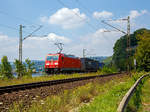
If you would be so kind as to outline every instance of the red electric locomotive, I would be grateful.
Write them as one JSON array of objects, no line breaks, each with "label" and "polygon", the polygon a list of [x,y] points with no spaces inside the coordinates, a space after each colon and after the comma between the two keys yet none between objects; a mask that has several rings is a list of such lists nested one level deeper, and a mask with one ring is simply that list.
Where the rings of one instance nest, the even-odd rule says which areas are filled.
[{"label": "red electric locomotive", "polygon": [[58,54],[49,54],[46,56],[45,67],[45,71],[46,73],[50,73],[65,72],[73,72],[77,71],[76,72],[81,70],[81,63],[80,59],[72,55],[68,55],[60,53],[56,53]]}]

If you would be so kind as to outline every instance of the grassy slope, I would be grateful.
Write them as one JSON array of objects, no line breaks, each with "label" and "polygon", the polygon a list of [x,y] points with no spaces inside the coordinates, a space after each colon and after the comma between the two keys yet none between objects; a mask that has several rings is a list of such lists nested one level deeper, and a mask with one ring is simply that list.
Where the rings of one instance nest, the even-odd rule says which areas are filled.
[{"label": "grassy slope", "polygon": [[[130,87],[135,83],[135,81],[141,76],[145,74],[147,74],[145,72],[136,73],[132,74],[132,78],[130,78],[130,80],[127,81],[127,82],[122,82],[117,84],[117,85],[115,85],[113,87],[109,89],[109,92],[106,93],[106,94],[102,94],[102,95],[100,95],[95,98],[95,100],[89,105],[88,106],[83,106],[83,107],[81,107],[80,112],[116,112],[116,109],[117,109],[118,105],[120,103],[121,100],[127,91],[129,90]],[[135,101],[136,103],[135,104],[139,104],[139,103],[137,103],[136,101],[140,101],[138,100],[139,98],[137,99],[137,97],[139,97],[139,96],[134,97],[133,99],[136,98],[136,101]],[[150,95],[149,93],[146,93],[149,94],[149,95],[147,95],[146,94],[144,95],[146,100]],[[136,95],[139,95],[140,93],[138,94],[138,93]],[[144,111],[140,111],[140,112],[144,112]],[[146,78],[145,81],[146,81]],[[142,88],[142,85],[141,85]],[[147,85],[150,88],[149,86]],[[148,100],[149,101],[150,99]],[[131,111],[128,111],[131,112]],[[143,81],[143,82],[145,82]],[[147,89],[147,88],[146,88]],[[149,89],[150,90],[150,89]],[[148,97],[147,97],[148,96]],[[131,101],[132,102],[132,101]],[[149,105],[150,106],[150,105]],[[134,110],[134,109],[133,109]],[[147,111],[146,111],[147,112]]]},{"label": "grassy slope", "polygon": [[[79,111],[83,112],[96,112],[96,109],[98,112],[101,108],[103,110],[101,111],[109,112],[111,109],[111,112],[115,111],[119,101],[124,94],[125,94],[128,89],[132,85],[132,81],[127,76],[123,76],[125,77],[120,79],[118,77],[112,80],[108,83],[101,84],[94,82],[96,83],[90,83],[84,86],[82,86],[72,90],[67,90],[62,93],[58,95],[50,96],[45,99],[43,99],[39,101],[34,101],[30,108],[27,109],[27,111],[32,112],[73,112],[81,110]],[[14,104],[13,108],[9,111],[12,112],[14,111],[19,112],[25,112],[25,110],[23,110],[22,103],[19,104],[19,106],[17,102],[17,104]],[[89,106],[85,106],[90,103],[88,102],[91,102]],[[94,97],[94,101],[93,99]]]},{"label": "grassy slope", "polygon": [[143,88],[142,89],[142,93],[141,98],[142,104],[139,109],[138,112],[150,112],[150,79],[145,82],[147,83],[145,83]]},{"label": "grassy slope", "polygon": [[108,93],[107,91],[105,94],[101,94],[95,98],[93,102],[89,105],[88,105],[81,107],[79,112],[116,112],[118,105],[122,98],[131,86],[132,86],[133,82],[132,80],[127,80],[129,81],[121,82],[119,83],[113,86],[114,87],[109,87]]}]

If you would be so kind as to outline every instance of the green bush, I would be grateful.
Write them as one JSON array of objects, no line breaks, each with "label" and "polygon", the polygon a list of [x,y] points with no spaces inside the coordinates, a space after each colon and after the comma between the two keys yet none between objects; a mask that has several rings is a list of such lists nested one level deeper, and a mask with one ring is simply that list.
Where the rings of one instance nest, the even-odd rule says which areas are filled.
[{"label": "green bush", "polygon": [[116,68],[114,67],[110,67],[104,66],[104,67],[99,69],[98,72],[105,74],[114,73],[118,72]]}]

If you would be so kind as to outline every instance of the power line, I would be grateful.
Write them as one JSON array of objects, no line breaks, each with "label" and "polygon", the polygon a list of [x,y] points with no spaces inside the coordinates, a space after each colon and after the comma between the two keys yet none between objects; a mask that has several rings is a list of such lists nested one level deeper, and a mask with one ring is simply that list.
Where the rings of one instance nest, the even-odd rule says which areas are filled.
[{"label": "power line", "polygon": [[[8,25],[2,24],[0,22],[0,27],[8,28],[9,29],[13,30],[18,31],[18,29],[14,27]],[[27,33],[26,31],[22,31],[22,32]]]},{"label": "power line", "polygon": [[[87,13],[90,17],[92,12],[93,14],[93,12],[86,7],[83,3],[78,0],[75,0]],[[96,21],[99,23],[95,26],[98,26],[99,28],[99,24],[104,25],[102,24],[101,23],[101,22],[96,19]]]},{"label": "power line", "polygon": [[[94,26],[90,23],[87,21],[86,22],[93,30],[94,28],[94,31],[98,29],[94,27],[96,26]],[[59,3],[65,7],[69,7],[61,1],[62,0],[57,0]],[[84,19],[77,13],[71,10],[72,12],[82,20]]]},{"label": "power line", "polygon": [[74,0],[85,9],[86,9],[86,10],[90,15],[91,11],[89,9],[80,2],[78,1],[80,0]]},{"label": "power line", "polygon": [[42,26],[38,26],[40,27],[36,29],[35,30],[25,37],[22,39],[24,40],[28,38],[34,34],[36,32],[42,28]]},{"label": "power line", "polygon": [[[75,0],[87,13],[90,17],[92,12],[92,11],[88,9],[85,5],[78,0]],[[96,21],[99,23],[95,25],[97,26],[98,28],[100,24],[104,27],[105,27],[100,21],[96,19]],[[106,37],[105,39],[108,41],[109,41]],[[105,29],[107,29],[106,27]],[[104,36],[104,35],[103,34],[103,36]]]},{"label": "power line", "polygon": [[[89,16],[91,16],[91,12],[92,13],[85,5],[80,2],[78,1],[80,0],[75,0],[81,7],[81,8],[85,10]],[[99,24],[96,25],[98,28],[99,26],[100,23],[101,22],[97,21]]]},{"label": "power line", "polygon": [[18,29],[11,26],[2,24],[0,22],[0,27],[3,27],[8,28],[13,30],[18,31]]},{"label": "power line", "polygon": [[100,21],[103,23],[117,30],[118,31],[123,32],[121,33],[127,34],[127,33],[123,31],[118,28],[114,27],[113,25],[109,24],[104,21]]},{"label": "power line", "polygon": [[0,10],[0,14],[1,14],[12,17],[13,18],[23,21],[29,24],[33,24],[33,27],[34,25],[39,26],[39,25],[34,23],[30,21],[17,16],[11,15],[8,13]]}]

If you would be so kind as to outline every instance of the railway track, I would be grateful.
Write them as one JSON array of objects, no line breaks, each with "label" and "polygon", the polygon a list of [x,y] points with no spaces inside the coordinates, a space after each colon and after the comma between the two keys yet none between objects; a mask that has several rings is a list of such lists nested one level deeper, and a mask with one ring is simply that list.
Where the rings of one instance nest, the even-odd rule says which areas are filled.
[{"label": "railway track", "polygon": [[5,93],[9,93],[15,91],[30,89],[40,87],[54,85],[66,83],[72,82],[85,80],[92,79],[100,77],[104,77],[116,75],[121,73],[115,73],[113,74],[109,74],[101,75],[91,76],[83,77],[73,78],[65,79],[55,80],[40,82],[29,83],[23,84],[15,85],[0,87],[0,95],[4,94]]}]

